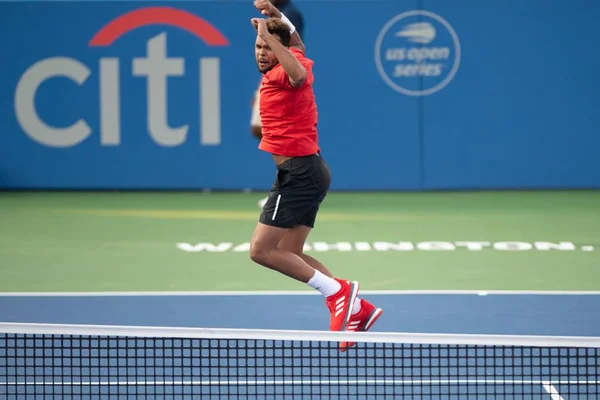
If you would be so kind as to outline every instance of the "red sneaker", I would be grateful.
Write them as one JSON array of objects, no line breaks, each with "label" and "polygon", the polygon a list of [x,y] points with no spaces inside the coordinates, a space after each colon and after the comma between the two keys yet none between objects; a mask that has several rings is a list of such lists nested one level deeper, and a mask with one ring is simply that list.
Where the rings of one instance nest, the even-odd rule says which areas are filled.
[{"label": "red sneaker", "polygon": [[[357,314],[351,315],[346,331],[368,331],[381,315],[384,311],[380,308],[378,308],[364,299],[361,299],[361,309]],[[344,352],[355,344],[354,342],[342,342],[340,345],[340,350]]]},{"label": "red sneaker", "polygon": [[359,289],[359,283],[356,281],[348,281],[335,278],[333,278],[341,284],[341,289],[336,293],[326,298],[326,304],[330,311],[330,330],[335,331],[342,331],[346,329]]}]

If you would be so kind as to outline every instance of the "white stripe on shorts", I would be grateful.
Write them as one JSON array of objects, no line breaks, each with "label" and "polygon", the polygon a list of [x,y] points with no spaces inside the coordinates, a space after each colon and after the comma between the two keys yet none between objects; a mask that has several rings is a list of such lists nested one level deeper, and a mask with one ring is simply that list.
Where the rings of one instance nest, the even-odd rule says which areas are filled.
[{"label": "white stripe on shorts", "polygon": [[280,202],[281,196],[281,194],[279,194],[277,198],[276,204],[273,216],[272,215],[272,220],[275,220],[276,215],[278,210],[278,207]]}]

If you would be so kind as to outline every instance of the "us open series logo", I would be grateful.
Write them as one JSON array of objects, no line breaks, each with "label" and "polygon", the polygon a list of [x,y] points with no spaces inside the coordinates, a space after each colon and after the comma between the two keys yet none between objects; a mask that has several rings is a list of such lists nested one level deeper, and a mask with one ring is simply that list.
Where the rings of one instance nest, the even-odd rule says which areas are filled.
[{"label": "us open series logo", "polygon": [[402,13],[389,20],[378,35],[375,48],[375,60],[378,71],[383,80],[392,88],[400,93],[411,96],[425,96],[438,92],[449,84],[454,77],[459,67],[461,54],[461,49],[458,36],[450,24],[440,16],[431,12],[420,10],[415,10]]}]

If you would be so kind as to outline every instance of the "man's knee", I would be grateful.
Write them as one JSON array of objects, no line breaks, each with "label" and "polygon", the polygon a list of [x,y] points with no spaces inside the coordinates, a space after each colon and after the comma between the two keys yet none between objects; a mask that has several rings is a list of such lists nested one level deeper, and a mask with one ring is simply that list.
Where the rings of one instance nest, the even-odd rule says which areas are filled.
[{"label": "man's knee", "polygon": [[277,245],[286,232],[286,229],[272,226],[269,226],[259,223],[256,228],[251,241],[249,254],[251,259],[255,262],[264,266],[271,267],[268,263],[268,259],[272,251],[277,249]]},{"label": "man's knee", "polygon": [[249,253],[251,260],[260,265],[266,266],[267,262],[268,254],[270,249],[266,246],[262,244],[255,242],[251,242],[250,249]]},{"label": "man's knee", "polygon": [[253,242],[250,247],[249,256],[250,254],[250,259],[256,263],[261,264],[261,260],[262,262],[265,256],[264,251],[264,250],[259,247],[261,246],[257,246]]}]

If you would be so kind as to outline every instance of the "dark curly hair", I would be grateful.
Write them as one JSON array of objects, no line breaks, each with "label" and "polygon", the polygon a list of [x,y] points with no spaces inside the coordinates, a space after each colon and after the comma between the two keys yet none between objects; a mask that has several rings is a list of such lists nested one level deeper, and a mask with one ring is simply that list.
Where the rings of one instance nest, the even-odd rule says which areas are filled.
[{"label": "dark curly hair", "polygon": [[290,39],[291,39],[290,28],[287,24],[280,19],[275,18],[271,18],[266,21],[267,28],[269,33],[273,35],[278,35],[282,44],[286,47],[289,47]]}]

